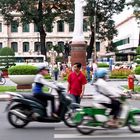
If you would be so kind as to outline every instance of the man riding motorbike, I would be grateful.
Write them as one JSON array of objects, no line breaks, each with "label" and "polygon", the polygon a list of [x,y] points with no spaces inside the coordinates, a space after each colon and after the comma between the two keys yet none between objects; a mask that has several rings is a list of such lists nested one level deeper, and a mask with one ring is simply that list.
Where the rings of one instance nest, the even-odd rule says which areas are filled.
[{"label": "man riding motorbike", "polygon": [[54,85],[48,82],[44,79],[44,76],[48,74],[48,69],[45,67],[40,67],[38,71],[38,73],[35,78],[34,81],[34,85],[32,90],[34,97],[40,100],[44,103],[48,101],[49,100],[51,101],[51,105],[52,117],[57,118],[58,118],[58,115],[56,114],[55,107],[55,99],[53,95],[49,94],[43,92],[43,87],[45,86],[54,87],[55,90],[55,85]]},{"label": "man riding motorbike", "polygon": [[121,104],[118,98],[121,96],[121,91],[117,88],[111,86],[106,80],[107,71],[103,69],[104,70],[98,70],[97,73],[97,82],[96,80],[95,85],[97,93],[95,96],[99,96],[100,96],[100,93],[101,95],[101,98],[99,97],[99,100],[103,101],[101,103],[101,104],[108,108],[111,108],[110,116],[112,116],[112,117],[107,123],[108,126],[113,127],[118,127],[118,117],[120,113],[121,108]]}]

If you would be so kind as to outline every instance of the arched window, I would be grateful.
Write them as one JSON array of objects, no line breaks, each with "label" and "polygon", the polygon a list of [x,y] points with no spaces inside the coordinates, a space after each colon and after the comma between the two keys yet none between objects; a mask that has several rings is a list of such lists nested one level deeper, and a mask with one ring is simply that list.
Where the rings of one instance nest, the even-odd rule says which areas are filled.
[{"label": "arched window", "polygon": [[12,48],[14,52],[18,52],[18,43],[16,42],[11,42],[11,48]]},{"label": "arched window", "polygon": [[40,42],[35,42],[34,45],[34,50],[35,52],[39,52],[40,50]]},{"label": "arched window", "polygon": [[88,23],[84,18],[83,25],[83,31],[86,32],[88,31]]},{"label": "arched window", "polygon": [[29,30],[29,24],[25,23],[22,25],[22,31],[25,32],[29,32],[30,28]]},{"label": "arched window", "polygon": [[57,22],[57,31],[60,32],[64,32],[64,21],[60,20],[58,21]]},{"label": "arched window", "polygon": [[23,42],[23,52],[28,52],[29,50],[29,42]]}]

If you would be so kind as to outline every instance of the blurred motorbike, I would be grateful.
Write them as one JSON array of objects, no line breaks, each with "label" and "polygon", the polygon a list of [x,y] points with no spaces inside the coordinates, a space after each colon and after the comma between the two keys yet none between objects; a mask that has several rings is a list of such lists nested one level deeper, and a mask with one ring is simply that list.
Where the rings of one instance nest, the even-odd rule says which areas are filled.
[{"label": "blurred motorbike", "polygon": [[123,94],[120,98],[121,104],[121,112],[119,118],[119,123],[117,128],[113,128],[113,127],[107,125],[108,120],[109,122],[110,117],[109,113],[110,111],[109,109],[105,107],[100,103],[94,102],[93,100],[93,106],[91,107],[84,107],[80,109],[78,109],[77,114],[76,112],[74,119],[76,123],[77,121],[77,130],[82,134],[86,135],[90,134],[95,131],[98,130],[112,129],[116,129],[121,128],[126,126],[130,129],[129,130],[135,133],[140,133],[140,109],[138,108],[131,108],[127,99],[129,99],[133,97],[134,96],[129,93],[128,93],[124,96]]},{"label": "blurred motorbike", "polygon": [[59,105],[58,110],[58,114],[59,118],[50,117],[48,114],[47,107],[47,101],[45,102],[43,102],[36,98],[31,95],[20,94],[12,92],[8,92],[6,93],[10,95],[10,99],[6,107],[7,115],[8,120],[11,125],[17,128],[21,128],[25,127],[28,123],[35,121],[36,122],[50,123],[54,123],[62,121],[64,121],[65,124],[71,127],[75,126],[73,125],[75,124],[69,123],[70,116],[71,118],[71,113],[70,113],[73,109],[72,110],[71,106],[76,106],[72,104],[72,99],[66,94],[66,90],[63,86],[59,84],[54,83],[56,88],[55,89],[58,95],[58,101]]}]

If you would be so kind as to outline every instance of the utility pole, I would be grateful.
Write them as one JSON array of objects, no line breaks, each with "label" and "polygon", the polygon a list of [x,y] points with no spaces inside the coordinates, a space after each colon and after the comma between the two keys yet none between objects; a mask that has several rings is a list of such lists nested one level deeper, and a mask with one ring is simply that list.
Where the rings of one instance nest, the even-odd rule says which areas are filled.
[{"label": "utility pole", "polygon": [[96,44],[96,15],[97,9],[96,4],[96,0],[94,0],[94,41],[93,45],[94,51],[94,60],[98,59],[97,58]]}]

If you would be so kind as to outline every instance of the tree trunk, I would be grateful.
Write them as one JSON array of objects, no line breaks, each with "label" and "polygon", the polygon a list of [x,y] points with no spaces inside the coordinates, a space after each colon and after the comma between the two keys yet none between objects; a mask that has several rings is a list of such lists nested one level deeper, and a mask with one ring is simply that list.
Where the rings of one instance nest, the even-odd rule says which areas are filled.
[{"label": "tree trunk", "polygon": [[93,48],[94,40],[94,30],[92,26],[91,28],[91,34],[90,43],[88,47],[87,48],[87,60],[90,59],[92,59]]},{"label": "tree trunk", "polygon": [[40,47],[41,53],[41,54],[45,56],[47,62],[46,46],[46,34],[44,29],[42,25],[40,32],[40,41],[41,49]]}]

